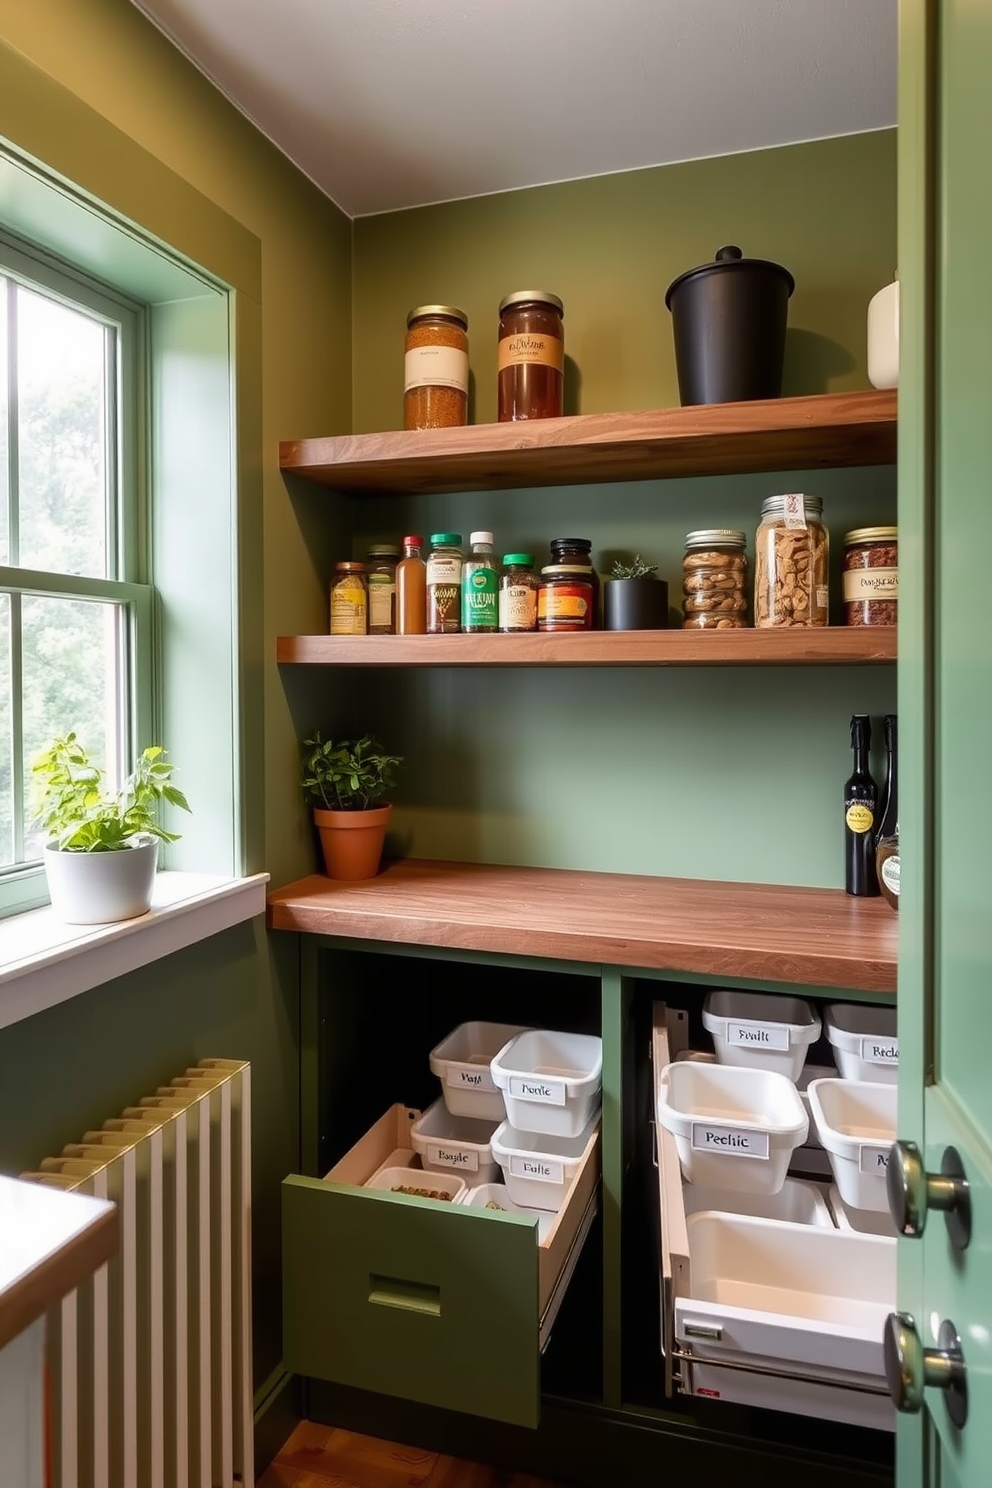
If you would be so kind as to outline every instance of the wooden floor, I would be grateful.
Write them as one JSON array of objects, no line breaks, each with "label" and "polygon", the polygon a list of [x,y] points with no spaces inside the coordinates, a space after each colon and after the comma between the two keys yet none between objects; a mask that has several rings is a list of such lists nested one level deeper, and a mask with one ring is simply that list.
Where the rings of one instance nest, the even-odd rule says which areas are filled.
[{"label": "wooden floor", "polygon": [[257,1488],[564,1488],[527,1474],[513,1473],[354,1433],[305,1422],[299,1425],[259,1482]]}]

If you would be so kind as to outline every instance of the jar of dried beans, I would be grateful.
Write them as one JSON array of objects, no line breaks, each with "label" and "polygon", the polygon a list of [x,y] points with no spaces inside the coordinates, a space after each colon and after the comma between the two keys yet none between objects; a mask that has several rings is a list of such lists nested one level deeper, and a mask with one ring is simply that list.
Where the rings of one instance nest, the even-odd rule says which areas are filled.
[{"label": "jar of dried beans", "polygon": [[898,565],[897,528],[893,525],[857,529],[847,533],[844,538],[843,589],[846,623],[850,626],[891,626],[897,624]]},{"label": "jar of dried beans", "polygon": [[756,627],[825,627],[829,622],[829,598],[828,575],[829,541],[822,519],[822,499],[816,496],[794,493],[769,497],[764,501],[755,546],[754,616]]},{"label": "jar of dried beans", "polygon": [[454,307],[442,305],[425,305],[411,310],[407,318],[404,372],[404,428],[408,430],[460,426],[468,422],[468,386],[469,376],[467,318],[465,312]]},{"label": "jar of dried beans", "polygon": [[563,303],[556,295],[546,291],[525,291],[508,294],[499,305],[498,358],[498,421],[511,421],[558,417],[563,413],[564,350]]},{"label": "jar of dried beans", "polygon": [[683,562],[683,628],[712,629],[742,628],[747,626],[747,566],[745,534],[741,531],[722,529],[701,529],[687,534]]}]

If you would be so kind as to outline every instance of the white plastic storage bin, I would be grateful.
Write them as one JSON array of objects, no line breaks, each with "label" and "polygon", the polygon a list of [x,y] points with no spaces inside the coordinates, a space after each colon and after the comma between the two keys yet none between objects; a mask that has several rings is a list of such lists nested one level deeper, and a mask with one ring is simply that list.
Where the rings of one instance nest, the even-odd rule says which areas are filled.
[{"label": "white plastic storage bin", "polygon": [[848,1003],[834,1003],[827,1006],[824,1018],[826,1036],[833,1049],[838,1068],[843,1078],[874,1083],[897,1083],[899,1048],[897,1034],[897,1016],[895,1008]]},{"label": "white plastic storage bin", "polygon": [[812,1081],[808,1092],[814,1119],[822,1144],[829,1155],[836,1185],[845,1204],[851,1208],[879,1212],[887,1211],[886,1177],[890,1150],[896,1136],[897,1092],[895,1085],[861,1082],[841,1078]]},{"label": "white plastic storage bin", "polygon": [[809,1122],[794,1084],[782,1074],[742,1067],[677,1062],[666,1065],[660,1074],[657,1119],[674,1137],[682,1172],[687,1181],[717,1188],[771,1195],[782,1190],[794,1149],[806,1140]]},{"label": "white plastic storage bin", "polygon": [[490,1069],[491,1061],[510,1040],[523,1030],[520,1026],[480,1021],[470,1021],[461,1024],[434,1048],[429,1057],[430,1069],[441,1081],[444,1102],[452,1115],[499,1123],[506,1117],[506,1111],[501,1091],[495,1086]]},{"label": "white plastic storage bin", "polygon": [[690,1183],[683,1188],[683,1207],[686,1215],[711,1211],[830,1228],[834,1227],[834,1220],[824,1192],[817,1184],[789,1177],[776,1195],[765,1195],[712,1189]]},{"label": "white plastic storage bin", "polygon": [[442,1099],[437,1099],[412,1126],[410,1136],[412,1149],[419,1155],[423,1168],[430,1173],[457,1172],[468,1188],[497,1181],[499,1169],[491,1150],[491,1139],[497,1124],[452,1115]]},{"label": "white plastic storage bin", "polygon": [[510,1198],[525,1208],[558,1211],[574,1175],[581,1165],[586,1152],[598,1141],[598,1122],[594,1121],[575,1138],[521,1132],[505,1121],[492,1137],[492,1152],[503,1171],[504,1182]]},{"label": "white plastic storage bin", "polygon": [[415,1190],[424,1190],[420,1197],[430,1197],[439,1194],[444,1196],[434,1201],[441,1202],[458,1202],[466,1192],[466,1186],[459,1176],[453,1174],[427,1173],[415,1167],[382,1167],[363,1184],[365,1188],[395,1192]]},{"label": "white plastic storage bin", "polygon": [[575,1138],[583,1132],[598,1110],[601,1098],[602,1064],[602,1041],[598,1036],[543,1030],[529,1030],[512,1038],[491,1062],[492,1079],[503,1094],[508,1124],[519,1131]]},{"label": "white plastic storage bin", "polygon": [[557,1221],[554,1213],[526,1207],[517,1203],[511,1198],[505,1185],[500,1182],[484,1184],[468,1189],[459,1201],[463,1206],[515,1213],[536,1218],[538,1222],[538,1244],[542,1244]]},{"label": "white plastic storage bin", "polygon": [[891,1238],[897,1238],[897,1232],[890,1214],[886,1212],[857,1209],[847,1206],[841,1197],[836,1185],[831,1185],[828,1194],[828,1200],[837,1228],[854,1232]]},{"label": "white plastic storage bin", "polygon": [[808,1003],[799,998],[728,990],[716,990],[706,996],[702,1017],[703,1025],[713,1038],[717,1057],[721,1064],[749,1067],[781,1074],[793,1081],[797,1080],[803,1068],[809,1047],[820,1037],[821,1022]]}]

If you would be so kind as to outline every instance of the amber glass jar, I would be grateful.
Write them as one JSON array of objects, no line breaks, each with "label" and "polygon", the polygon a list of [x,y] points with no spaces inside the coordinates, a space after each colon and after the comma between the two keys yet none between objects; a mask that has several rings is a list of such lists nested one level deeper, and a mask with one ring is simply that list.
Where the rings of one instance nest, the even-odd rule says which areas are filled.
[{"label": "amber glass jar", "polygon": [[701,529],[687,534],[683,562],[683,628],[710,629],[743,628],[747,626],[747,566],[745,534],[741,531],[722,529]]},{"label": "amber glass jar", "polygon": [[849,532],[844,536],[843,591],[846,624],[850,626],[894,626],[897,622],[898,578],[897,528],[892,525],[857,529]]},{"label": "amber glass jar", "polygon": [[816,496],[794,493],[769,497],[764,501],[755,546],[754,614],[756,627],[821,627],[829,624],[828,534],[822,520],[822,499]]},{"label": "amber glass jar", "polygon": [[354,561],[336,562],[331,588],[330,603],[330,634],[335,635],[366,635],[368,627],[368,589],[366,563]]},{"label": "amber glass jar", "polygon": [[599,575],[592,562],[591,553],[592,544],[589,539],[573,537],[553,538],[549,545],[552,564],[559,565],[563,564],[577,566],[587,570],[592,584],[593,600],[592,628],[596,628],[599,624],[601,588]]},{"label": "amber glass jar", "polygon": [[367,573],[368,595],[368,635],[394,634],[396,630],[396,571],[401,549],[391,544],[378,544],[370,547],[368,551]]},{"label": "amber glass jar", "polygon": [[467,320],[466,313],[452,306],[426,305],[411,310],[407,318],[404,371],[404,428],[408,430],[460,426],[467,424],[469,374]]},{"label": "amber glass jar", "polygon": [[498,345],[498,421],[510,421],[560,417],[563,411],[564,356],[563,303],[557,296],[545,291],[522,291],[508,295],[500,303]]},{"label": "amber glass jar", "polygon": [[542,567],[540,588],[538,596],[538,630],[544,632],[568,632],[592,629],[593,613],[593,589],[587,570],[579,565],[555,564]]}]

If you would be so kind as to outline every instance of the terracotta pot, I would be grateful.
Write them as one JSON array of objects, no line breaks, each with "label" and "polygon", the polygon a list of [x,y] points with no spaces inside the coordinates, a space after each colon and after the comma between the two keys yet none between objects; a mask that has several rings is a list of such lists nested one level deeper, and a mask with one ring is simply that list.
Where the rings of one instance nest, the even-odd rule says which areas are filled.
[{"label": "terracotta pot", "polygon": [[391,803],[383,806],[362,811],[314,810],[314,820],[319,832],[327,876],[333,879],[352,881],[370,879],[378,873],[385,835],[392,811]]}]

